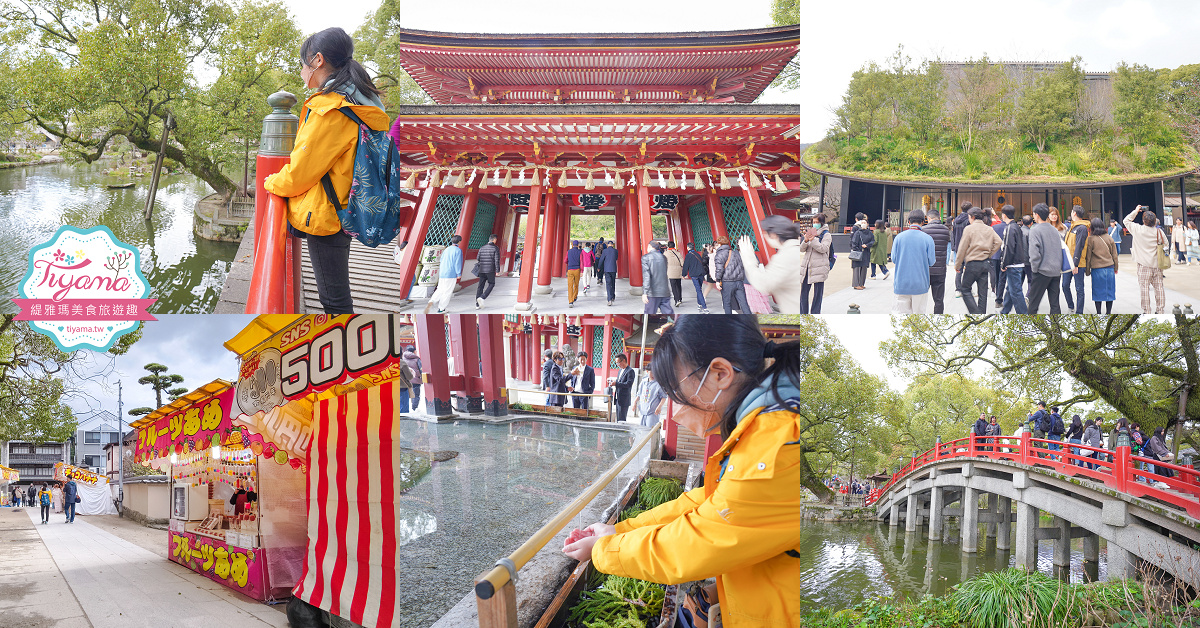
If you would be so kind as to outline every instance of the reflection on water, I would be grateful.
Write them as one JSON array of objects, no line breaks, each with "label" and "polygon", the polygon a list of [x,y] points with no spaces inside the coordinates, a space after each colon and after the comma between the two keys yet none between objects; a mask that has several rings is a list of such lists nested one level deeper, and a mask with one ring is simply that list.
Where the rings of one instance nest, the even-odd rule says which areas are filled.
[{"label": "reflection on water", "polygon": [[[396,499],[407,514],[399,520],[397,533],[403,541],[397,551],[397,562],[405,568],[398,573],[397,625],[417,627],[431,625],[469,592],[474,577],[519,545],[630,449],[635,436],[629,433],[577,427],[534,421],[520,421],[498,425],[469,422],[435,424],[415,420],[402,420],[398,446],[419,451],[455,450],[460,455],[444,462],[434,462],[431,471]],[[635,460],[615,482],[623,484],[644,465]]]},{"label": "reflection on water", "polygon": [[0,170],[0,293],[6,296],[0,304],[0,313],[16,312],[16,307],[7,297],[17,295],[17,287],[27,268],[28,249],[49,239],[62,224],[85,229],[105,224],[118,239],[140,248],[142,271],[152,288],[148,298],[159,299],[151,309],[154,313],[207,313],[213,311],[237,248],[237,244],[212,242],[194,237],[192,216],[195,202],[212,191],[207,185],[192,175],[164,177],[160,183],[152,221],[142,219],[150,178],[136,179],[137,185],[131,189],[107,190],[100,165],[52,165]]},{"label": "reflection on water", "polygon": [[[979,574],[1015,566],[1015,556],[1012,550],[995,550],[995,538],[985,538],[981,532],[977,553],[963,553],[958,543],[959,533],[955,526],[946,526],[947,542],[927,541],[927,527],[915,533],[905,533],[904,528],[873,524],[844,524],[805,522],[799,550],[801,554],[803,598],[808,603],[837,609],[850,607],[867,599],[893,596],[912,599],[927,594],[938,596],[945,594],[955,585]],[[1056,574],[1059,578],[1073,582],[1095,581],[1105,573],[1105,543],[1101,541],[1100,564],[1084,563],[1081,539],[1073,542],[1070,569]],[[1039,544],[1038,558],[1039,572],[1053,574],[1053,541],[1044,541]]]}]

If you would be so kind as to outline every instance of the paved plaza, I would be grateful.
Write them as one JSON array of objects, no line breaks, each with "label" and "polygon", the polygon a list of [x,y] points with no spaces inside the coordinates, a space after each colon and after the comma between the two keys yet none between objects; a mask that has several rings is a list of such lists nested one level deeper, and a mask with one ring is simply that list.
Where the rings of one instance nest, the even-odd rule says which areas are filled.
[{"label": "paved plaza", "polygon": [[[124,537],[160,539],[164,553],[167,545],[165,531],[139,530],[137,524],[123,520],[105,526],[90,524],[87,517],[79,516],[73,524],[64,523],[62,514],[51,514],[51,523],[42,526],[37,509],[1,508],[0,513],[0,545],[6,549],[0,555],[0,626],[72,628],[189,627],[287,627],[283,608],[264,605],[209,580]],[[121,537],[102,528],[112,527],[125,532]]]}]

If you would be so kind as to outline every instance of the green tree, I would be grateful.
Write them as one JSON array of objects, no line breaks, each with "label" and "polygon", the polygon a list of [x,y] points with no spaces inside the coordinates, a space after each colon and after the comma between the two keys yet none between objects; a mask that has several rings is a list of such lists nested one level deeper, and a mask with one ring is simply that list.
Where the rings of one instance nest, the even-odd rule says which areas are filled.
[{"label": "green tree", "polygon": [[1003,126],[1008,122],[1012,112],[1011,96],[1014,85],[1000,64],[992,63],[985,54],[981,59],[968,61],[949,92],[951,97],[949,106],[962,149],[969,152],[975,148],[978,137],[983,131],[994,126]]},{"label": "green tree", "polygon": [[853,73],[841,106],[834,111],[837,117],[836,129],[851,138],[864,136],[869,140],[878,129],[888,126],[893,114],[895,80],[892,74],[882,68],[872,60]]},{"label": "green tree", "polygon": [[906,71],[898,82],[897,98],[900,121],[909,127],[915,137],[924,142],[932,142],[940,137],[945,117],[945,100],[946,96],[944,72],[940,63],[924,61],[913,71]]},{"label": "green tree", "polygon": [[243,140],[257,141],[263,116],[270,111],[264,98],[283,86],[299,94],[297,54],[300,36],[284,3],[253,0],[231,4],[222,0],[163,0],[97,0],[87,3],[64,3],[57,0],[0,0],[0,31],[5,41],[24,41],[6,61],[13,70],[0,76],[0,92],[7,93],[9,107],[62,140],[66,155],[90,163],[102,157],[115,138],[124,137],[140,150],[158,153],[163,125],[170,114],[177,123],[164,154],[209,184],[215,191],[227,195],[238,187],[224,172],[241,163]]},{"label": "green tree", "polygon": [[[1200,357],[1196,356],[1200,338],[1200,318],[1176,315],[1173,321],[1126,315],[1105,316],[1032,316],[907,317],[894,321],[895,338],[883,343],[881,350],[891,365],[920,372],[969,375],[981,369],[990,372],[998,386],[1012,394],[1072,408],[1101,402],[1146,428],[1171,427],[1177,422],[1179,396],[1184,390],[1200,391]],[[1200,394],[1190,394],[1186,409],[1187,417],[1200,417]]]},{"label": "green tree", "polygon": [[1166,126],[1166,98],[1164,94],[1166,86],[1163,74],[1144,65],[1136,64],[1127,64],[1123,62],[1118,65],[1113,87],[1116,96],[1113,108],[1113,115],[1115,123],[1129,133],[1136,142],[1149,144],[1162,134]]},{"label": "green tree", "polygon": [[355,33],[356,55],[373,74],[376,86],[384,92],[383,101],[390,115],[395,118],[396,106],[408,104],[431,104],[432,100],[428,96],[406,72],[399,61],[400,40],[397,32],[400,28],[401,0],[383,0],[379,8],[367,15],[364,22]]},{"label": "green tree", "polygon": [[[62,352],[49,337],[29,327],[26,323],[15,321],[15,315],[9,314],[0,318],[0,441],[19,439],[33,442],[62,441],[73,435],[77,424],[72,409],[63,402],[64,398],[85,394],[81,386],[86,380],[102,378],[104,369],[96,369],[93,351]],[[140,329],[122,336],[103,356],[123,355],[142,336]]]},{"label": "green tree", "polygon": [[1168,86],[1168,107],[1175,124],[1194,147],[1200,150],[1200,64],[1190,64],[1169,71],[1166,78]]},{"label": "green tree", "polygon": [[1021,96],[1016,113],[1017,129],[1035,145],[1039,153],[1043,153],[1047,142],[1063,137],[1076,127],[1076,117],[1081,105],[1084,75],[1080,57],[1073,57],[1070,62],[1059,65],[1055,70],[1039,74]]},{"label": "green tree", "polygon": [[150,386],[156,395],[156,404],[155,408],[141,407],[130,409],[127,413],[132,416],[144,416],[163,406],[162,394],[165,390],[170,396],[168,401],[172,401],[177,397],[188,392],[186,388],[171,388],[176,384],[181,384],[184,380],[182,375],[167,373],[170,367],[157,363],[148,363],[143,368],[150,373],[138,379],[138,384]]},{"label": "green tree", "polygon": [[[770,16],[772,26],[796,25],[800,24],[800,0],[772,0],[772,4]],[[789,62],[772,83],[772,87],[779,87],[786,90],[800,89],[800,71],[798,55]]]}]

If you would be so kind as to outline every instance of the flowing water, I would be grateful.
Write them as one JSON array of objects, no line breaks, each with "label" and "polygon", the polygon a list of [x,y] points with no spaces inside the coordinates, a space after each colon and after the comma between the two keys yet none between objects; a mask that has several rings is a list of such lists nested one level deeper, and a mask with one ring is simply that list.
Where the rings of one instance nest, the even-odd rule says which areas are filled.
[{"label": "flowing water", "polygon": [[18,310],[8,298],[17,295],[17,288],[27,269],[29,249],[50,239],[60,225],[72,225],[84,229],[104,224],[119,239],[140,249],[142,272],[152,287],[148,297],[159,299],[150,310],[155,313],[212,313],[237,249],[237,243],[212,242],[194,236],[192,226],[194,203],[212,191],[205,183],[190,175],[163,177],[158,190],[152,219],[148,222],[142,219],[150,177],[133,179],[138,185],[129,189],[108,190],[104,184],[111,180],[100,171],[105,166],[57,164],[0,170],[0,294],[7,296],[0,301],[0,312],[12,313]]},{"label": "flowing water", "polygon": [[[535,531],[629,450],[635,437],[629,432],[577,427],[538,421],[516,421],[505,424],[488,424],[471,421],[438,424],[406,419],[401,428],[400,446],[421,451],[457,451],[457,457],[433,464],[432,470],[397,499],[407,514],[397,525],[398,538],[397,563],[406,567],[397,574],[402,592],[396,601],[396,625],[428,627],[468,593],[474,578],[529,538]],[[618,482],[622,485],[645,464],[632,461]]]},{"label": "flowing water", "polygon": [[[953,586],[974,576],[1015,566],[1015,556],[1012,550],[1002,551],[995,550],[995,539],[981,535],[977,553],[963,553],[957,541],[959,535],[956,527],[946,526],[947,542],[927,541],[927,528],[907,535],[903,528],[884,525],[804,522],[801,548],[803,599],[812,606],[821,605],[836,609],[848,608],[865,600],[891,596],[914,599],[926,594],[937,596],[945,595]],[[1038,565],[1041,573],[1055,573],[1061,579],[1073,582],[1093,581],[1103,577],[1106,566],[1106,544],[1101,540],[1100,563],[1084,563],[1081,540],[1073,541],[1070,570],[1056,570],[1052,567],[1053,541],[1039,542]]]}]

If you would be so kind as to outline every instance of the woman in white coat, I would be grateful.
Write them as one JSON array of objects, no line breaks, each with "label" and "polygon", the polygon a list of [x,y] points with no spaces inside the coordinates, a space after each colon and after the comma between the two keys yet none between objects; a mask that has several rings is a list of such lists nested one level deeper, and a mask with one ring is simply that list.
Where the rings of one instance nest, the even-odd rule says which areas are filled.
[{"label": "woman in white coat", "polygon": [[746,274],[746,281],[759,291],[773,296],[781,312],[785,314],[800,314],[800,290],[802,285],[804,252],[801,248],[800,227],[783,216],[768,216],[760,223],[766,245],[778,250],[766,266],[760,265],[755,254],[753,241],[745,235],[739,242],[739,248]]}]

